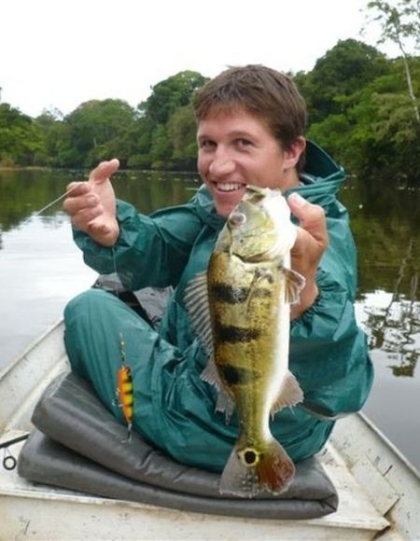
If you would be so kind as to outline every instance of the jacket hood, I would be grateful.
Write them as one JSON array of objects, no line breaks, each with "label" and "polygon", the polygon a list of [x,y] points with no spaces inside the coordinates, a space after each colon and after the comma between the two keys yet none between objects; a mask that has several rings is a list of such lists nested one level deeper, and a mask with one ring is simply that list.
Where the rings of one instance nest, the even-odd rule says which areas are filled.
[{"label": "jacket hood", "polygon": [[300,174],[301,186],[288,190],[284,195],[286,196],[293,192],[299,192],[303,197],[308,198],[314,203],[326,206],[335,198],[342,184],[346,179],[346,175],[344,169],[340,166],[320,147],[313,142],[308,140],[307,142],[305,158],[306,158],[304,171]]}]

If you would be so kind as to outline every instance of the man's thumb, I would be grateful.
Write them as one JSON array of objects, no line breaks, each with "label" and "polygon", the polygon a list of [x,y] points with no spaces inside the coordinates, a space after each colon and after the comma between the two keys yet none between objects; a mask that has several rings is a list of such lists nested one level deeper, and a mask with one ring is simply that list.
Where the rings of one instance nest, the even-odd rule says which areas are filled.
[{"label": "man's thumb", "polygon": [[98,183],[104,182],[106,180],[113,174],[117,171],[120,165],[119,160],[115,158],[108,161],[104,161],[99,164],[89,175],[89,181],[92,181]]}]

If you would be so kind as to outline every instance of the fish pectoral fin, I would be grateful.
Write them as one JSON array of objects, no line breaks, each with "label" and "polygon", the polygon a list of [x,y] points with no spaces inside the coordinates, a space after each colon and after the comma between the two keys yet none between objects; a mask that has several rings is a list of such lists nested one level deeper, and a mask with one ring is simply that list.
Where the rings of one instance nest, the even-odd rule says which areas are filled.
[{"label": "fish pectoral fin", "polygon": [[295,405],[303,401],[304,397],[303,392],[297,380],[293,374],[289,371],[286,376],[278,397],[271,408],[271,412],[274,413],[279,410],[287,406],[290,407]]},{"label": "fish pectoral fin", "polygon": [[262,268],[258,268],[254,270],[252,280],[249,289],[248,295],[245,304],[245,310],[248,312],[250,302],[255,292],[259,286],[260,281],[266,279],[269,283],[273,283],[273,275],[272,271],[267,269]]},{"label": "fish pectoral fin", "polygon": [[306,281],[304,277],[296,271],[282,267],[282,272],[284,273],[286,281],[285,296],[285,301],[290,304],[296,304],[299,300],[300,291],[304,288]]}]

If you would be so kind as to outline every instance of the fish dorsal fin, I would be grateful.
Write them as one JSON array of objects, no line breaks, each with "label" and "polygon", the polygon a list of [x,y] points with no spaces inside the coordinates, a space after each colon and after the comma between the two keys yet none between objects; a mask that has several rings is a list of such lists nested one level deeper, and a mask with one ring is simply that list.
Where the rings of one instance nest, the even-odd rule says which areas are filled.
[{"label": "fish dorsal fin", "polygon": [[287,406],[290,407],[295,405],[303,401],[304,396],[299,384],[297,380],[293,374],[289,370],[283,384],[281,388],[280,392],[276,400],[271,409],[272,413],[274,413],[279,410]]},{"label": "fish dorsal fin", "polygon": [[184,297],[185,305],[190,319],[191,325],[199,340],[208,355],[208,361],[206,366],[200,376],[203,381],[215,386],[218,391],[218,396],[215,411],[225,412],[226,422],[228,423],[234,409],[234,403],[223,387],[216,365],[214,358],[214,352],[207,284],[207,273],[203,272],[196,275],[188,284],[185,290]]},{"label": "fish dorsal fin", "polygon": [[281,270],[284,274],[286,283],[285,294],[285,302],[291,304],[296,304],[299,300],[300,291],[304,288],[306,281],[304,277],[300,274],[294,270],[282,267]]},{"label": "fish dorsal fin", "polygon": [[213,358],[213,342],[210,315],[207,284],[207,272],[198,273],[187,285],[184,294],[184,301],[190,321],[192,327],[209,357]]}]

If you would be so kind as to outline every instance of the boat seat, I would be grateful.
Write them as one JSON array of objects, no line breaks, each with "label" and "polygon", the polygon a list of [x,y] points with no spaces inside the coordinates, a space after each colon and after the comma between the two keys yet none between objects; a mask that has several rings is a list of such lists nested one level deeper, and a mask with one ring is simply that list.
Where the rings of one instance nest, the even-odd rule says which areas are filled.
[{"label": "boat seat", "polygon": [[296,463],[296,477],[287,491],[277,497],[265,493],[253,499],[245,499],[220,495],[218,490],[219,474],[179,464],[162,452],[151,446],[135,432],[127,443],[127,427],[120,423],[101,403],[88,383],[71,372],[60,376],[46,389],[33,412],[32,421],[35,428],[21,451],[18,464],[19,475],[30,481],[54,486],[102,497],[137,502],[188,511],[234,516],[279,519],[304,519],[320,517],[337,511],[338,497],[335,488],[316,457]]}]

